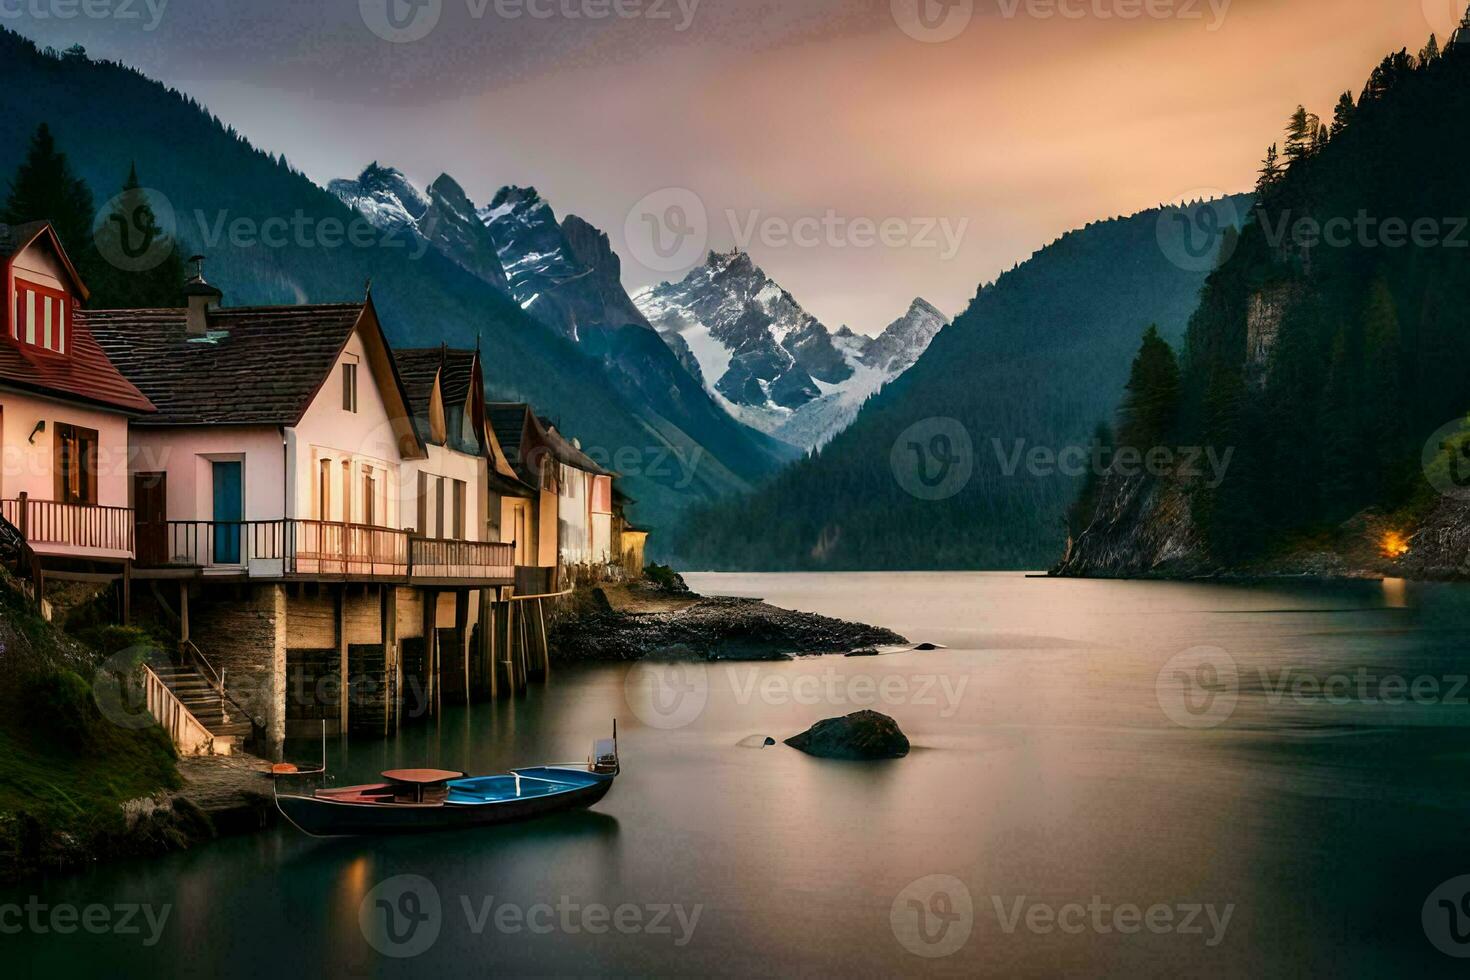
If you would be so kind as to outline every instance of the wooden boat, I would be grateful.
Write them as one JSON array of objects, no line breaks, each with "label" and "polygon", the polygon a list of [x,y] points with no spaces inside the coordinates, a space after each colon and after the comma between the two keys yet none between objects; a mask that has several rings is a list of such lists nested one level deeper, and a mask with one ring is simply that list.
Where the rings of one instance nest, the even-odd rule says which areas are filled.
[{"label": "wooden boat", "polygon": [[276,793],[276,805],[287,821],[312,837],[410,833],[478,827],[529,819],[558,812],[593,806],[606,795],[620,771],[615,726],[613,739],[598,740],[586,765],[570,764],[516,769],[501,775],[467,777],[461,772],[431,769],[394,770],[382,773],[384,783],[319,790],[310,795]]}]

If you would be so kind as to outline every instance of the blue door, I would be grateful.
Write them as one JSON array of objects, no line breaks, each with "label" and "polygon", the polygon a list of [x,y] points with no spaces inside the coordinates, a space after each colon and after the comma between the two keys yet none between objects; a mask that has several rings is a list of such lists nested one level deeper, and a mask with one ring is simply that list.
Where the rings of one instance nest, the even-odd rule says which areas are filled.
[{"label": "blue door", "polygon": [[243,510],[243,488],[242,465],[239,461],[227,462],[216,462],[212,464],[213,480],[214,564],[239,564],[241,560],[241,546]]}]

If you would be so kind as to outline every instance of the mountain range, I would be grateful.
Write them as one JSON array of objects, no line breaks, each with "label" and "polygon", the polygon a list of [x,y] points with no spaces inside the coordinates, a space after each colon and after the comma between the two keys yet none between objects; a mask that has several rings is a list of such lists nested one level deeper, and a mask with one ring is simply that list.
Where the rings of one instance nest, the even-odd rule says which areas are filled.
[{"label": "mountain range", "polygon": [[[503,272],[496,241],[458,185],[443,177],[421,193],[382,166],[359,178],[352,206],[302,175],[282,156],[262,151],[196,101],[120,64],[91,60],[83,51],[46,51],[14,32],[0,28],[0,54],[8,84],[0,88],[0,175],[14,174],[39,123],[46,122],[101,210],[135,164],[161,222],[186,249],[207,256],[210,279],[224,291],[226,305],[339,301],[361,298],[368,283],[392,342],[402,346],[481,346],[491,399],[530,401],[594,452],[610,460],[621,452],[625,489],[637,502],[634,518],[658,527],[694,501],[740,492],[764,481],[793,455],[788,447],[731,419],[683,369],[648,325],[613,325],[594,346],[574,341],[521,308]],[[597,253],[597,240],[568,219],[566,239],[584,265]],[[618,363],[662,364],[670,383],[651,370],[626,383]],[[298,230],[277,238],[243,233],[280,222]],[[371,211],[367,238],[341,235]]]},{"label": "mountain range", "polygon": [[[1097,424],[1111,416],[1122,394],[1132,356],[1150,323],[1175,342],[1181,337],[1209,270],[1250,204],[1248,195],[1142,211],[1069,232],[980,290],[963,314],[937,334],[914,365],[867,401],[851,425],[751,495],[691,509],[673,544],[680,558],[695,568],[775,569],[1040,568],[1050,565],[1065,543],[1064,517],[1082,474],[1055,465],[1057,454],[1086,452]],[[1218,227],[1224,232],[1197,242],[1194,229]]]},{"label": "mountain range", "polygon": [[801,449],[819,447],[849,423],[867,398],[910,367],[949,320],[929,303],[917,298],[908,311],[875,337],[859,335],[845,326],[834,333],[812,316],[744,252],[713,253],[679,283],[664,282],[636,292],[632,301],[681,359],[685,366],[734,417]]}]

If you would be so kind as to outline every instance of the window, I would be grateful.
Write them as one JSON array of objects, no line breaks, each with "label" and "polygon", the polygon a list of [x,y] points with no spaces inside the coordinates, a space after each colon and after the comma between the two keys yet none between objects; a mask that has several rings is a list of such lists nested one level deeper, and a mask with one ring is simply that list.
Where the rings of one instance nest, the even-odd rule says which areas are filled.
[{"label": "window", "polygon": [[319,464],[318,503],[318,519],[322,521],[331,521],[331,497],[332,463],[331,459],[322,459]]},{"label": "window", "polygon": [[56,426],[55,448],[56,500],[63,503],[82,504],[97,504],[97,457],[98,435],[97,431],[59,422]]},{"label": "window", "polygon": [[70,332],[72,303],[68,293],[16,278],[10,330],[11,337],[19,342],[56,353],[66,353]]},{"label": "window", "polygon": [[342,493],[341,511],[342,509],[341,523],[346,524],[352,523],[353,502],[353,483],[351,475],[352,462],[349,458],[341,461],[342,471],[342,477],[341,481]]},{"label": "window", "polygon": [[417,514],[417,529],[419,534],[424,537],[429,537],[428,505],[428,475],[421,470],[418,474]]},{"label": "window", "polygon": [[440,539],[445,538],[445,479],[436,477],[435,522],[435,528],[434,537]]},{"label": "window", "polygon": [[376,481],[371,467],[364,467],[363,478],[363,524],[370,526],[377,526],[376,499]]},{"label": "window", "polygon": [[457,540],[465,540],[467,485],[465,481],[453,480],[453,537]]},{"label": "window", "polygon": [[343,363],[342,370],[343,409],[348,412],[357,413],[358,407],[357,365],[353,363]]}]

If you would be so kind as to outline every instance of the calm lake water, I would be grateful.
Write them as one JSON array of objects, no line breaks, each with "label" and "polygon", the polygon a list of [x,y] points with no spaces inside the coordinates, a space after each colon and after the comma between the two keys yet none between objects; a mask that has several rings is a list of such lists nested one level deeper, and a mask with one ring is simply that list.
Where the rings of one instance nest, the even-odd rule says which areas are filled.
[{"label": "calm lake water", "polygon": [[[8,964],[29,964],[30,974],[356,976],[530,974],[976,975],[1325,973],[1363,975],[1464,969],[1442,952],[1470,922],[1430,893],[1470,868],[1470,588],[1396,583],[1246,586],[1037,580],[1011,574],[690,575],[699,592],[760,596],[780,605],[880,624],[948,650],[756,665],[562,669],[523,701],[449,712],[437,727],[408,728],[396,741],[333,747],[332,764],[344,784],[402,764],[432,764],[475,772],[580,758],[618,716],[625,773],[597,810],[506,829],[401,839],[314,841],[288,829],[221,841],[181,855],[32,884],[0,900],[171,907],[153,946],[145,918],[140,935],[0,934]],[[870,706],[895,717],[914,744],[909,758],[880,763],[824,762],[783,746],[744,748],[748,735],[790,736],[818,719]],[[361,927],[381,897],[395,913],[392,935]],[[382,958],[369,941],[415,956]]]}]

